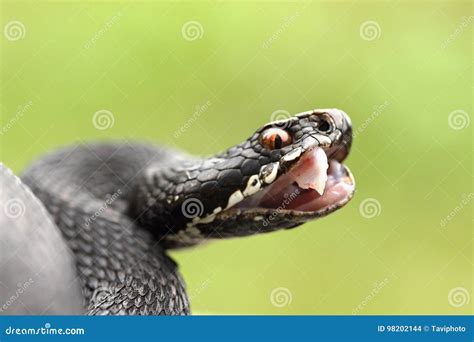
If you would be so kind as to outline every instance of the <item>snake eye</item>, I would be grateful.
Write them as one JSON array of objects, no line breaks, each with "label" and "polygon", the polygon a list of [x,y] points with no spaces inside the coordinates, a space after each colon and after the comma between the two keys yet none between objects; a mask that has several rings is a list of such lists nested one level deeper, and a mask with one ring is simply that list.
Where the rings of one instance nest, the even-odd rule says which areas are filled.
[{"label": "snake eye", "polygon": [[260,138],[260,143],[266,148],[272,150],[276,149],[280,149],[292,143],[292,138],[290,134],[286,131],[282,129],[276,128],[269,128],[261,133]]}]

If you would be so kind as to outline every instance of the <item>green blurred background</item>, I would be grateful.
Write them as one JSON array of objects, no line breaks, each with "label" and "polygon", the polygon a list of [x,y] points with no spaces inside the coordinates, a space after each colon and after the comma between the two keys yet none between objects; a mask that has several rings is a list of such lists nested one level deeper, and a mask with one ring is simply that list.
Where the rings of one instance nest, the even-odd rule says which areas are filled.
[{"label": "green blurred background", "polygon": [[[357,135],[348,162],[357,179],[358,193],[349,205],[337,213],[294,230],[247,238],[215,242],[196,248],[173,253],[188,284],[193,310],[198,313],[247,314],[462,314],[473,313],[472,196],[472,57],[473,11],[471,2],[417,2],[413,1],[351,2],[163,2],[133,1],[127,2],[1,1],[1,160],[18,174],[31,160],[56,147],[86,141],[126,138],[161,142],[198,154],[213,154],[247,138],[255,129],[283,111],[294,113],[314,108],[338,107],[350,114]],[[114,124],[103,130],[95,129],[92,119],[95,112],[105,109],[113,114]],[[207,110],[196,116],[196,107],[209,103]]]}]

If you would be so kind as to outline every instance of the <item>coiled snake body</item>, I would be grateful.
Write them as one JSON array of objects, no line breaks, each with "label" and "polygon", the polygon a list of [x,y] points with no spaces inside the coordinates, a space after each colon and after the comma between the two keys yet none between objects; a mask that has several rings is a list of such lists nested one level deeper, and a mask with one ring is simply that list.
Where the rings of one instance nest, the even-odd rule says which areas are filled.
[{"label": "coiled snake body", "polygon": [[[308,111],[282,121],[270,123],[257,130],[250,138],[224,152],[208,158],[198,158],[164,147],[125,142],[73,146],[50,154],[33,163],[24,173],[20,181],[2,165],[2,203],[4,207],[16,198],[25,206],[20,218],[10,215],[3,219],[0,234],[3,242],[12,246],[0,253],[1,261],[10,257],[7,253],[15,253],[12,249],[34,250],[33,245],[19,246],[23,240],[15,237],[11,227],[17,227],[26,235],[41,228],[42,235],[35,236],[35,245],[49,246],[40,253],[32,252],[32,259],[59,250],[39,273],[37,266],[25,267],[25,276],[31,272],[39,288],[43,281],[51,286],[45,286],[44,297],[50,297],[50,310],[37,298],[26,298],[30,308],[29,313],[62,313],[166,315],[189,314],[190,308],[183,281],[174,262],[166,254],[166,249],[192,246],[208,240],[248,235],[293,227],[336,210],[348,202],[354,193],[354,181],[348,169],[341,163],[349,153],[352,137],[350,120],[344,112],[334,109]],[[0,267],[0,282],[13,270]],[[48,274],[48,269],[55,269],[56,278]],[[23,312],[12,305],[10,312]],[[0,290],[0,294],[7,296],[7,290]]]}]

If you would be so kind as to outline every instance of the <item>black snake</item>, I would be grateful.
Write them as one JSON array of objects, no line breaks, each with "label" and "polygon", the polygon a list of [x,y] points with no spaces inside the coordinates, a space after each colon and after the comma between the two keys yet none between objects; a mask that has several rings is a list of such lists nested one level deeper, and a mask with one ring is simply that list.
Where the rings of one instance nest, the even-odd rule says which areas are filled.
[{"label": "black snake", "polygon": [[[34,290],[20,298],[27,309],[15,309],[17,305],[8,305],[4,312],[37,313],[62,313],[166,315],[189,314],[190,308],[183,281],[174,262],[166,254],[166,249],[193,246],[208,240],[249,235],[296,227],[307,221],[335,211],[350,200],[355,190],[354,180],[349,170],[341,163],[349,153],[352,140],[352,130],[349,116],[337,109],[311,110],[264,126],[243,142],[211,157],[199,158],[168,148],[146,144],[123,142],[73,146],[47,155],[32,164],[18,180],[6,167],[1,166],[2,206],[8,211],[16,199],[20,205],[20,215],[3,215],[0,236],[5,247],[0,254],[0,280],[5,284],[0,289],[0,295],[8,296],[7,286],[26,280],[28,272],[33,273],[31,288],[42,289],[37,296]],[[18,248],[30,263],[15,257]]]}]

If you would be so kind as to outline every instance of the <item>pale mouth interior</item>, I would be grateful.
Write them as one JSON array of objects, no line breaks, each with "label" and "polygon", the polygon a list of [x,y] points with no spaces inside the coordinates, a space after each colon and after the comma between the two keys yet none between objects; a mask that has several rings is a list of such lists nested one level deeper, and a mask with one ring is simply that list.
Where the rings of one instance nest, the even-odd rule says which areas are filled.
[{"label": "pale mouth interior", "polygon": [[324,211],[329,208],[335,208],[348,201],[351,197],[354,191],[355,187],[353,179],[348,169],[342,164],[335,160],[328,160],[326,154],[323,149],[319,147],[305,153],[296,164],[288,171],[264,189],[242,201],[237,206],[241,208],[264,208],[286,210],[293,210],[307,212],[315,212]]}]

